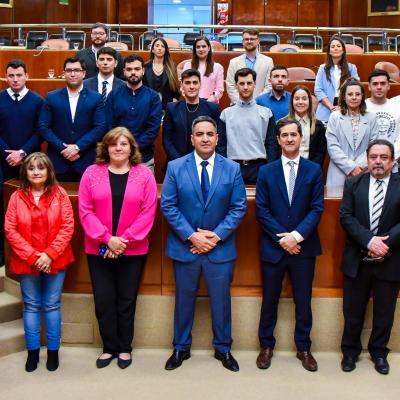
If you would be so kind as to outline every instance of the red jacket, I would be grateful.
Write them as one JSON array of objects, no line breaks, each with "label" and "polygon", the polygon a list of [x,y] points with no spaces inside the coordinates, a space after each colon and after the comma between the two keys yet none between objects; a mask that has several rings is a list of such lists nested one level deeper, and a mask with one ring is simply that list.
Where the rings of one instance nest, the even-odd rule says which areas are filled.
[{"label": "red jacket", "polygon": [[[11,271],[17,274],[38,274],[39,270],[33,265],[38,257],[35,253],[39,252],[32,245],[32,222],[31,224],[32,211],[35,206],[33,198],[30,192],[26,193],[19,188],[11,196],[5,216],[5,234],[11,248],[11,256],[10,265]],[[56,273],[60,270],[64,269],[75,260],[70,243],[74,230],[74,222],[72,206],[67,194],[65,190],[59,186],[55,186],[52,190],[45,202],[38,204],[41,206],[46,205],[47,211],[47,242],[43,247],[45,252],[53,261],[51,264],[51,273]]]}]

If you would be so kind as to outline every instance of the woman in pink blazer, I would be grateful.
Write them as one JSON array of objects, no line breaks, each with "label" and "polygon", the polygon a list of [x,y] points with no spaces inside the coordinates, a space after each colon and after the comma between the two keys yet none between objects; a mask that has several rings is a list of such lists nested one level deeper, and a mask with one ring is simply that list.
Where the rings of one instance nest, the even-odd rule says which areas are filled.
[{"label": "woman in pink blazer", "polygon": [[80,218],[85,234],[85,247],[93,288],[96,314],[103,343],[103,352],[96,362],[98,368],[106,367],[114,358],[118,357],[118,366],[123,369],[131,364],[131,355],[136,302],[141,276],[145,263],[149,245],[148,237],[154,221],[157,203],[157,186],[152,172],[146,167],[140,165],[141,157],[138,146],[128,129],[121,127],[117,127],[108,132],[98,145],[96,163],[86,169],[82,177],[79,189],[79,208]]}]

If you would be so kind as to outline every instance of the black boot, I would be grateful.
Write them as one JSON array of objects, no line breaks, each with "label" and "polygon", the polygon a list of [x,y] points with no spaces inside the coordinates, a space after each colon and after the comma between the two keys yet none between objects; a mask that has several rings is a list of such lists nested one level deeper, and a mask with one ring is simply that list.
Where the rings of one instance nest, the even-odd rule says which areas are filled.
[{"label": "black boot", "polygon": [[28,350],[28,354],[27,359],[25,366],[25,370],[28,372],[31,372],[37,369],[37,365],[39,361],[39,355],[40,349],[36,349],[34,350]]},{"label": "black boot", "polygon": [[49,371],[56,371],[59,365],[58,350],[47,350],[47,361],[46,366]]}]

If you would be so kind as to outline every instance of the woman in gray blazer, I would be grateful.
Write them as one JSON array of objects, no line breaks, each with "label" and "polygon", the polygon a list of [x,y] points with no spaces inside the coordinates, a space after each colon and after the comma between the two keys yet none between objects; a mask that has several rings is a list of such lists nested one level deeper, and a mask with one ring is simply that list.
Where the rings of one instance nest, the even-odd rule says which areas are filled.
[{"label": "woman in gray blazer", "polygon": [[345,177],[356,176],[364,172],[367,166],[366,151],[369,142],[375,139],[378,131],[376,117],[375,113],[366,111],[365,96],[365,91],[363,85],[356,79],[350,78],[341,85],[338,103],[340,110],[333,112],[329,119],[326,133],[327,147],[330,158],[326,186],[332,188],[339,189],[343,188]]}]

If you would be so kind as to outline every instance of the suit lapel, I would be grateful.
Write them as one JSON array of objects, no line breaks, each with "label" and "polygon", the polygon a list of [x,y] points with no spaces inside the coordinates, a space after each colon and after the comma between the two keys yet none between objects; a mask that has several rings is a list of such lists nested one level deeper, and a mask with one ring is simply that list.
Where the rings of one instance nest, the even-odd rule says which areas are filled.
[{"label": "suit lapel", "polygon": [[70,105],[68,91],[66,87],[64,88],[63,89],[62,94],[64,98],[65,112],[68,117],[71,124],[73,123],[72,121],[72,117]]},{"label": "suit lapel", "polygon": [[75,115],[74,122],[77,121],[78,118],[81,111],[84,106],[86,100],[87,90],[84,88],[83,88],[80,93],[76,109]]},{"label": "suit lapel", "polygon": [[185,132],[185,139],[186,141],[188,136],[187,131],[187,119],[186,108],[186,104],[185,100],[182,100],[178,107],[179,107],[179,113],[181,117],[181,122],[183,126],[182,132]]},{"label": "suit lapel", "polygon": [[198,175],[197,168],[194,156],[194,152],[192,152],[190,156],[186,159],[186,167],[191,181],[197,195],[202,204],[204,205],[203,195],[202,194],[199,177]]},{"label": "suit lapel", "polygon": [[379,231],[379,226],[385,215],[390,208],[392,198],[395,192],[398,191],[399,183],[399,181],[398,176],[391,174],[391,176],[389,180],[388,186],[385,197],[381,214],[379,222],[378,229]]},{"label": "suit lapel", "polygon": [[297,194],[299,191],[302,184],[302,182],[306,174],[304,162],[303,158],[301,157],[300,156],[299,163],[299,164],[296,177],[294,189],[293,191],[292,202],[293,203]]},{"label": "suit lapel", "polygon": [[215,191],[215,190],[219,183],[223,168],[223,161],[222,157],[221,157],[216,154],[215,156],[214,163],[213,172],[211,181],[211,185],[207,200],[205,205],[207,206]]},{"label": "suit lapel", "polygon": [[280,190],[282,194],[282,196],[285,201],[287,206],[290,207],[288,195],[287,190],[286,183],[284,175],[282,162],[281,159],[276,164],[277,183]]},{"label": "suit lapel", "polygon": [[368,123],[367,117],[362,115],[360,115],[360,119],[359,130],[357,139],[355,147],[355,151],[358,148],[365,135],[367,129]]},{"label": "suit lapel", "polygon": [[370,174],[364,174],[363,179],[360,185],[360,194],[358,198],[357,199],[357,206],[358,208],[359,206],[362,211],[363,215],[362,214],[363,219],[362,223],[365,223],[364,226],[368,227],[369,230],[370,224],[369,199],[369,190]]},{"label": "suit lapel", "polygon": [[351,149],[353,149],[354,148],[353,131],[351,123],[351,117],[348,115],[346,116],[340,115],[341,123],[341,128],[349,144]]}]

